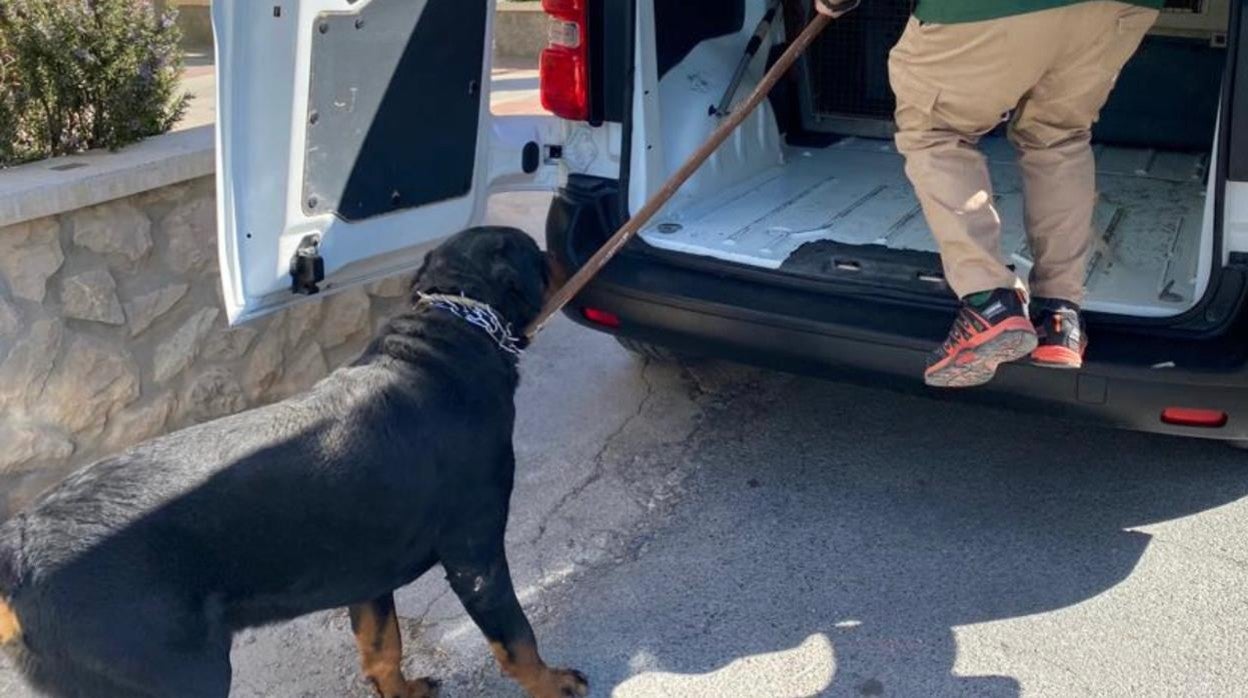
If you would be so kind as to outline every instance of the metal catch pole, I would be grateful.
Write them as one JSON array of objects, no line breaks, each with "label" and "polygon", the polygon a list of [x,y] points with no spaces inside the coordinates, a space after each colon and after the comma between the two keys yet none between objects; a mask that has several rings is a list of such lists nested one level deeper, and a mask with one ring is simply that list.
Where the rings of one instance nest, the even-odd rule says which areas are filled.
[{"label": "metal catch pole", "polygon": [[[744,102],[724,119],[708,139],[620,229],[554,294],[531,325],[526,330],[526,337],[533,338],[542,330],[551,317],[560,311],[661,209],[677,192],[680,188],[767,96],[775,85],[832,20],[829,15],[817,14],[780,57]],[[840,3],[848,11],[857,6],[857,0],[844,0]]]},{"label": "metal catch pole", "polygon": [[781,0],[772,0],[771,4],[760,21],[753,35],[747,45],[745,53],[740,60],[726,90],[717,106],[712,108],[711,114],[722,118],[728,114],[733,100],[747,69],[753,60],[771,28],[772,23],[780,7]]}]

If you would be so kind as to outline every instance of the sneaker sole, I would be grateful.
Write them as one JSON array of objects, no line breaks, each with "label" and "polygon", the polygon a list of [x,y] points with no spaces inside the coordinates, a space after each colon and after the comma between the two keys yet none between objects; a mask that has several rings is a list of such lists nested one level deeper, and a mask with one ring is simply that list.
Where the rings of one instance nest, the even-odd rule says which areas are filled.
[{"label": "sneaker sole", "polygon": [[926,384],[933,387],[946,388],[961,388],[981,386],[990,382],[1001,364],[1013,362],[1031,355],[1038,345],[1038,338],[1034,331],[1023,329],[1006,330],[979,345],[961,350],[941,367],[924,375]]},{"label": "sneaker sole", "polygon": [[1035,349],[1031,355],[1031,363],[1036,366],[1045,368],[1073,370],[1082,368],[1083,359],[1081,354],[1067,347],[1061,346],[1046,346]]}]

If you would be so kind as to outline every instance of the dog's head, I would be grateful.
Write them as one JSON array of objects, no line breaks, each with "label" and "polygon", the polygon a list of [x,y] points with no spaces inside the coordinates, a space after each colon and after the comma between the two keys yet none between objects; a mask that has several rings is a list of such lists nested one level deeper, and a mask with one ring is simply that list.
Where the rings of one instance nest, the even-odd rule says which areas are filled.
[{"label": "dog's head", "polygon": [[451,237],[428,254],[414,281],[413,288],[414,293],[462,295],[489,304],[511,325],[514,333],[519,334],[537,317],[544,301],[555,286],[558,275],[549,257],[541,251],[532,238],[521,230],[505,227],[479,227],[466,230]]}]

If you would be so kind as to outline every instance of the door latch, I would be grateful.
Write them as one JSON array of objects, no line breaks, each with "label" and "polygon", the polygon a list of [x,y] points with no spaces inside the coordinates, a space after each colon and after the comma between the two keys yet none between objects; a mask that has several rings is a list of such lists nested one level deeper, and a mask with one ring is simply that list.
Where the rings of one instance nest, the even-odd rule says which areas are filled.
[{"label": "door latch", "polygon": [[308,235],[302,239],[290,263],[291,289],[293,293],[300,295],[313,295],[319,292],[319,282],[324,281],[324,261],[319,252],[319,237],[315,235]]}]

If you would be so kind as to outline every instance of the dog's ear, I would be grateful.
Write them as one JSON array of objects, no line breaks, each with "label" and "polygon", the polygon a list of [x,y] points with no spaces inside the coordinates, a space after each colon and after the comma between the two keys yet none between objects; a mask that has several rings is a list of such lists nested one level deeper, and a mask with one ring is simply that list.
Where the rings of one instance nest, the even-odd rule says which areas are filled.
[{"label": "dog's ear", "polygon": [[521,295],[523,290],[521,276],[507,258],[500,258],[491,265],[491,280],[496,283],[510,295]]},{"label": "dog's ear", "polygon": [[421,265],[411,278],[408,288],[409,295],[415,300],[416,291],[422,287],[422,282],[427,281],[426,277],[429,275],[433,262],[434,252],[430,251],[425,256]]},{"label": "dog's ear", "polygon": [[421,265],[415,273],[413,279],[417,281],[421,280],[426,274],[431,264],[433,256],[433,251],[429,251],[425,255]]}]

